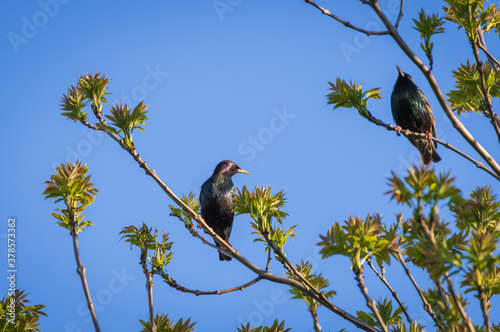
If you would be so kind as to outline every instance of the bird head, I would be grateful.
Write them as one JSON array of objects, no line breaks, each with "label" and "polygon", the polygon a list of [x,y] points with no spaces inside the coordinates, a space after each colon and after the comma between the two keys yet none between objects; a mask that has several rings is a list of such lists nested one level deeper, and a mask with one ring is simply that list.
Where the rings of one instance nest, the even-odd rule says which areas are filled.
[{"label": "bird head", "polygon": [[412,77],[409,74],[402,72],[400,68],[396,65],[399,74],[398,79],[399,80],[405,80],[409,81],[413,83],[414,82]]},{"label": "bird head", "polygon": [[232,161],[228,160],[224,160],[219,163],[216,167],[213,174],[220,174],[225,175],[230,177],[236,174],[237,173],[241,173],[248,174],[250,173],[240,168],[237,164]]}]

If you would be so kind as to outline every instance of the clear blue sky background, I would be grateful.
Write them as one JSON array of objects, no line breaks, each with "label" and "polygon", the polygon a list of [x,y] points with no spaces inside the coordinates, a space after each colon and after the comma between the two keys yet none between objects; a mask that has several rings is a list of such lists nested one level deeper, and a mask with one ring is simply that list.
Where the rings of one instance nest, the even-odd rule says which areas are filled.
[{"label": "clear blue sky background", "polygon": [[[33,304],[45,304],[49,318],[42,318],[42,331],[92,331],[76,267],[70,235],[49,215],[56,206],[40,194],[56,164],[78,158],[87,164],[100,193],[85,215],[96,225],[80,235],[80,249],[102,331],[138,331],[140,319],[147,319],[147,295],[137,249],[133,251],[117,236],[122,227],[147,222],[169,232],[175,254],[169,273],[186,288],[213,290],[237,286],[255,277],[237,262],[219,262],[217,253],[191,236],[178,221],[168,215],[170,200],[160,189],[113,140],[71,122],[60,115],[60,98],[81,74],[100,72],[111,78],[108,100],[135,104],[144,99],[150,105],[145,133],[136,133],[135,142],[139,153],[176,194],[196,192],[220,160],[232,159],[251,174],[234,176],[235,186],[271,185],[274,190],[284,190],[288,198],[286,225],[297,225],[298,237],[284,248],[292,261],[311,260],[317,271],[325,274],[338,294],[332,302],[351,313],[366,308],[346,258],[336,256],[322,261],[318,254],[318,234],[325,234],[334,221],[377,212],[384,214],[383,221],[390,224],[401,207],[389,201],[387,179],[391,170],[402,176],[410,163],[419,161],[418,153],[406,139],[367,122],[353,110],[327,107],[328,82],[338,77],[363,83],[364,88],[381,87],[384,99],[368,104],[373,115],[391,124],[390,95],[397,76],[396,64],[413,76],[434,109],[438,136],[477,158],[476,154],[452,128],[422,75],[388,36],[368,37],[347,29],[303,1],[224,1],[231,9],[218,14],[213,1],[170,1],[122,2],[44,0],[21,2],[4,2],[0,11],[2,43],[0,50],[2,105],[2,173],[0,242],[5,251],[8,216],[17,218],[17,286],[27,291]],[[197,331],[234,331],[238,323],[271,324],[276,317],[297,331],[312,331],[312,321],[302,300],[291,300],[287,287],[263,281],[244,291],[220,296],[199,296],[177,292],[155,277],[154,309],[175,319],[193,317]],[[435,76],[444,93],[454,85],[449,71],[473,56],[463,33],[447,21],[447,34],[435,36]],[[443,160],[435,168],[440,172],[451,172],[465,194],[479,185],[491,185],[498,194],[499,182],[441,145],[438,150]],[[254,244],[248,217],[237,217],[230,243],[257,265],[264,266],[266,259],[261,242]],[[442,14],[441,1],[407,1],[400,31],[412,49],[424,60],[412,20],[423,5],[430,12]],[[360,2],[330,2],[330,10],[356,25],[381,30],[381,23]],[[388,271],[388,279],[407,301],[410,313],[427,325],[432,325],[400,268],[396,265]],[[489,121],[475,114],[460,118],[497,160],[500,156]],[[321,308],[318,316],[325,331],[356,330],[351,324]],[[367,272],[367,287],[374,298],[391,295]],[[396,0],[380,2],[394,22]],[[500,54],[498,37],[488,36],[488,45],[493,54]],[[477,301],[469,294],[466,298],[473,303],[472,317],[480,321]],[[270,270],[281,275],[284,269],[274,260]],[[426,276],[414,269],[421,285],[429,285]],[[1,293],[6,294],[7,280],[1,278]],[[500,303],[495,302],[492,311],[498,313]],[[0,267],[6,267],[6,258],[2,258]]]}]

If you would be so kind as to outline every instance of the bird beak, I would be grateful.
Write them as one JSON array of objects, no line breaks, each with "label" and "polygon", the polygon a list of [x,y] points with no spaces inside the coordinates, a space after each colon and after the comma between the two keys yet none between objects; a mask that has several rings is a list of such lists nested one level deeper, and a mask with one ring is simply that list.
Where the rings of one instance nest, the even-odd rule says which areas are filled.
[{"label": "bird beak", "polygon": [[403,73],[397,65],[396,66],[400,76],[403,76]]},{"label": "bird beak", "polygon": [[242,169],[238,169],[237,172],[239,173],[250,174],[250,173]]}]

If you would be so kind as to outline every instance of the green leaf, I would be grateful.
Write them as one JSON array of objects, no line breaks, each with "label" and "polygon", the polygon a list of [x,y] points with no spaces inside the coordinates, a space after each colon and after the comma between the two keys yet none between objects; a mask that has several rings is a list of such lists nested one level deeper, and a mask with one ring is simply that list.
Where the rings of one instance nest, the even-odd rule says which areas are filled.
[{"label": "green leaf", "polygon": [[82,211],[93,202],[98,192],[94,187],[94,183],[90,182],[91,175],[87,175],[88,169],[86,165],[82,165],[78,160],[74,163],[60,164],[56,169],[56,174],[52,175],[50,181],[44,182],[47,186],[43,193],[47,198],[55,198],[56,203],[63,201],[66,207],[65,209],[56,209],[59,213],[51,213],[55,218],[59,220],[58,225],[72,231],[74,223],[78,232],[93,225],[90,221],[82,221],[83,216]]},{"label": "green leaf", "polygon": [[335,85],[329,81],[331,93],[327,95],[328,99],[328,104],[333,104],[335,109],[341,107],[350,108],[354,108],[358,111],[360,115],[367,118],[372,116],[366,107],[369,99],[381,99],[379,88],[374,88],[364,92],[362,90],[362,85],[351,81],[350,84],[337,77]]}]

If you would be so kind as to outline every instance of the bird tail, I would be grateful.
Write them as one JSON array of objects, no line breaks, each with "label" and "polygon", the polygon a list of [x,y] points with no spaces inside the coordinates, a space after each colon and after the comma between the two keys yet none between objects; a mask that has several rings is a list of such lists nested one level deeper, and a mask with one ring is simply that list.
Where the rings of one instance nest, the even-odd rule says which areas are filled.
[{"label": "bird tail", "polygon": [[219,260],[222,261],[231,261],[232,259],[231,257],[221,253],[219,253]]},{"label": "bird tail", "polygon": [[420,151],[422,159],[423,159],[423,163],[427,165],[428,164],[432,161],[433,162],[439,162],[441,159],[436,150],[436,147],[433,142],[426,139],[416,138],[418,139],[410,139],[411,143]]},{"label": "bird tail", "polygon": [[[233,258],[229,256],[221,253],[219,251],[219,260],[222,261],[231,261],[232,259]],[[217,246],[220,248],[225,250],[226,248],[226,247],[219,243],[217,243]]]}]

